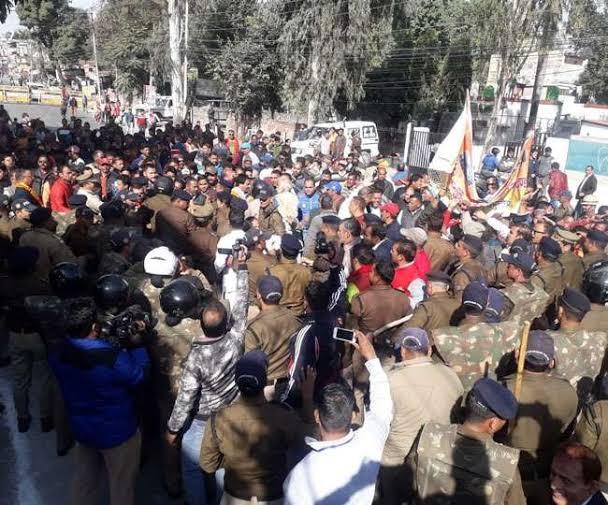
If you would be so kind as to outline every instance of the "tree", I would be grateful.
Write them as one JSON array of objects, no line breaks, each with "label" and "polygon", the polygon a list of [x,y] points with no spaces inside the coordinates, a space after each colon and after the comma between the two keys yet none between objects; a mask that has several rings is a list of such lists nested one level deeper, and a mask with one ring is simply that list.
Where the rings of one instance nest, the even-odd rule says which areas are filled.
[{"label": "tree", "polygon": [[380,66],[388,55],[393,44],[391,29],[393,2],[382,0],[300,0],[295,2],[282,3],[276,2],[274,8],[282,13],[285,20],[279,42],[279,52],[285,76],[282,93],[284,102],[293,109],[307,112],[309,124],[334,113],[339,98],[347,109],[351,109],[364,95],[364,85],[368,70]]},{"label": "tree", "polygon": [[173,119],[177,122],[181,122],[185,115],[185,104],[186,96],[184,68],[185,62],[185,26],[186,18],[185,13],[187,0],[167,0],[168,10],[170,63],[171,90],[173,105]]}]

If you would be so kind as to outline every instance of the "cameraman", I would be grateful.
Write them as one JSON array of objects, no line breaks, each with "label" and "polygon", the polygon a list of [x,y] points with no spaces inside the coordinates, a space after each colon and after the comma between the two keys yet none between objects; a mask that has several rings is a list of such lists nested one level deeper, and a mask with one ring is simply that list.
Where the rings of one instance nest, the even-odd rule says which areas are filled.
[{"label": "cameraman", "polygon": [[66,338],[61,345],[49,355],[49,360],[61,388],[74,436],[78,443],[76,450],[76,470],[73,481],[72,498],[74,504],[95,503],[104,482],[99,476],[103,463],[108,475],[110,501],[112,505],[124,505],[133,503],[135,483],[139,467],[141,439],[132,396],[133,388],[144,380],[149,364],[148,354],[144,348],[120,349],[99,338],[100,332],[95,304],[90,298],[78,298],[67,301]]}]

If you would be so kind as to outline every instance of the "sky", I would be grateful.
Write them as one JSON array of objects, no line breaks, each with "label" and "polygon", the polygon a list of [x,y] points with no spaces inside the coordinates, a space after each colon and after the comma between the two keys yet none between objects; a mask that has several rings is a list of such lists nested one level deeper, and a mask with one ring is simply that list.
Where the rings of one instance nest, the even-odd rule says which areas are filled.
[{"label": "sky", "polygon": [[[13,31],[19,26],[19,21],[18,17],[14,11],[12,11],[7,18],[6,22],[4,24],[0,24],[0,33],[4,33],[8,32]],[[89,9],[95,2],[95,0],[73,0],[69,3],[73,6],[85,9]]]}]

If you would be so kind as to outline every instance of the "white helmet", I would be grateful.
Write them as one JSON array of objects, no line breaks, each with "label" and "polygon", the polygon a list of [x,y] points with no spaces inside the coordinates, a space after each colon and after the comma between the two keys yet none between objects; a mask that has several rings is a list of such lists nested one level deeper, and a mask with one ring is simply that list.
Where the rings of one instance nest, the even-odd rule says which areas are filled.
[{"label": "white helmet", "polygon": [[145,256],[144,263],[144,272],[151,275],[166,276],[171,276],[175,275],[178,265],[178,258],[168,247],[162,246],[152,250]]}]

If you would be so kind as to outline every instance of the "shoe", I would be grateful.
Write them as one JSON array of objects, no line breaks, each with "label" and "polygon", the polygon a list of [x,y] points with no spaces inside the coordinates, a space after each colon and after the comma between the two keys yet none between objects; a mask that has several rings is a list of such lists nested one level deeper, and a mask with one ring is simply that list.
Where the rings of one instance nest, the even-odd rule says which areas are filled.
[{"label": "shoe", "polygon": [[31,417],[26,417],[28,418],[18,418],[18,431],[21,433],[27,432],[29,430],[31,423]]},{"label": "shoe", "polygon": [[54,429],[54,425],[53,418],[51,417],[44,417],[42,418],[41,419],[41,431],[44,433],[50,432]]},{"label": "shoe", "polygon": [[57,450],[57,454],[59,457],[63,457],[67,455],[72,448],[74,447],[75,443],[74,441],[71,441],[69,445],[63,448],[58,448]]}]

